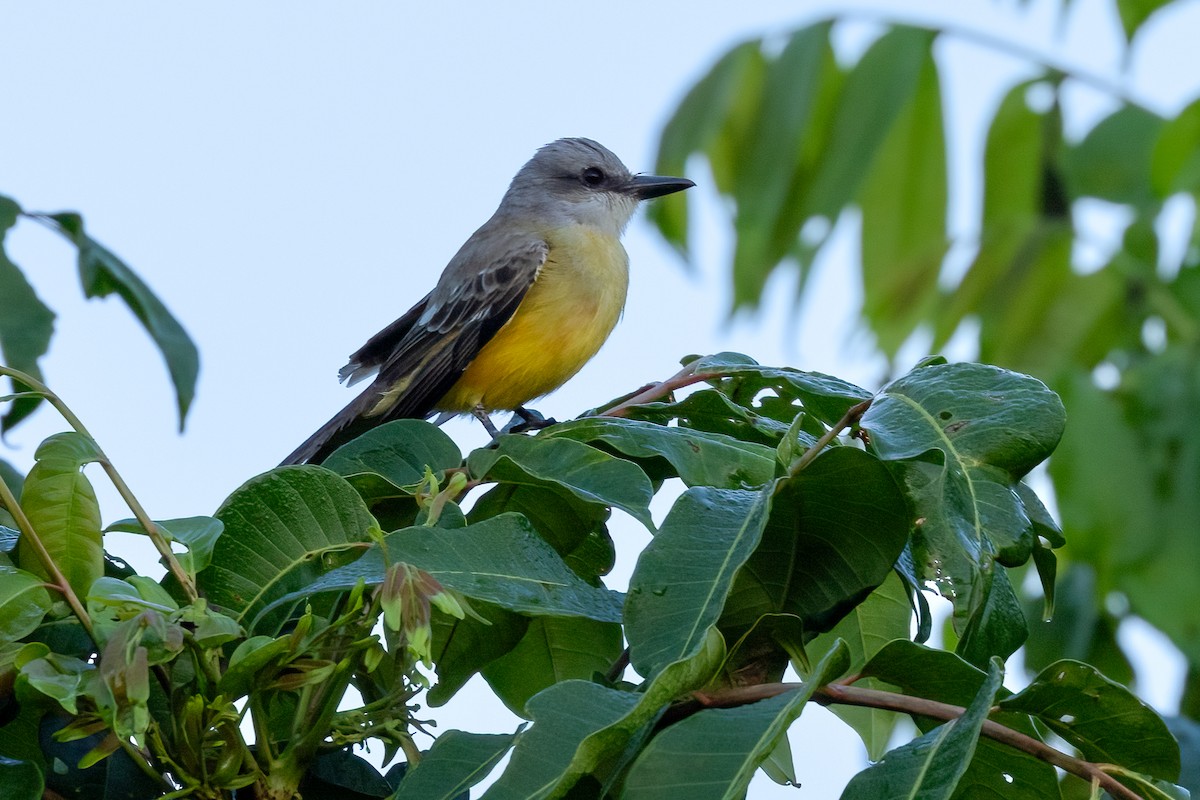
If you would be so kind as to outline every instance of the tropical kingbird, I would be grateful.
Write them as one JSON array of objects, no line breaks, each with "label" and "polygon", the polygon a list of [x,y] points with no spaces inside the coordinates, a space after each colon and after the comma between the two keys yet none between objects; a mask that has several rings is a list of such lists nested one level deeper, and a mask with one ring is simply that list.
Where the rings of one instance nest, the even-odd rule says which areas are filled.
[{"label": "tropical kingbird", "polygon": [[372,385],[286,458],[283,463],[320,463],[336,448],[381,423],[400,418],[427,418],[438,412],[473,413],[494,436],[489,411],[514,410],[525,416],[523,404],[557,389],[596,354],[621,316],[628,290],[628,257],[619,239],[639,202],[689,188],[695,183],[685,178],[633,175],[606,147],[586,138],[567,138],[543,146],[516,175],[493,216],[466,241],[446,267],[434,289],[403,316],[370,339],[338,374],[349,386],[375,373]]}]

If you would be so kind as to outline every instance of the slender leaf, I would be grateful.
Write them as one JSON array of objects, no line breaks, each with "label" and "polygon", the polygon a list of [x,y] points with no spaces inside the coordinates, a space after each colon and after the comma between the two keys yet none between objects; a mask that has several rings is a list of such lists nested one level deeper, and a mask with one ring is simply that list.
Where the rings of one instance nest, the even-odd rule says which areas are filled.
[{"label": "slender leaf", "polygon": [[115,292],[121,297],[150,335],[166,362],[176,393],[181,429],[194,396],[199,367],[199,356],[196,346],[180,324],[137,274],[109,250],[94,240],[85,232],[82,218],[77,213],[64,212],[48,215],[57,225],[61,233],[76,245],[81,284],[86,298],[106,297]]},{"label": "slender leaf", "polygon": [[771,492],[694,487],[683,494],[676,502],[657,535],[640,556],[632,578],[625,611],[626,634],[630,643],[631,664],[643,675],[650,678],[670,664],[695,654],[706,640],[708,633],[719,617],[734,577],[759,544],[770,507]]},{"label": "slender leaf", "polygon": [[[15,225],[21,210],[17,203],[6,197],[0,195],[0,352],[5,366],[22,371],[36,378],[42,377],[37,361],[47,352],[53,332],[55,314],[43,303],[17,266],[8,256],[3,246],[8,231]],[[13,400],[8,410],[0,420],[0,433],[6,432],[31,413],[42,400],[37,397],[24,397]],[[13,391],[20,391],[25,387],[14,384]]]},{"label": "slender leaf", "polygon": [[860,195],[863,290],[863,313],[876,335],[879,347],[892,358],[901,344],[931,311],[930,305],[938,296],[938,280],[942,259],[948,247],[946,220],[948,202],[947,161],[940,82],[930,40],[926,47],[914,90],[873,160]]},{"label": "slender leaf", "polygon": [[[217,540],[225,529],[221,521],[212,517],[197,516],[186,518],[158,521],[154,522],[158,533],[169,542],[176,542],[187,546],[188,552],[178,555],[180,562],[188,572],[194,575],[207,567],[211,560],[213,549]],[[142,525],[135,519],[124,519],[111,524],[104,530],[125,532],[146,535]]]}]

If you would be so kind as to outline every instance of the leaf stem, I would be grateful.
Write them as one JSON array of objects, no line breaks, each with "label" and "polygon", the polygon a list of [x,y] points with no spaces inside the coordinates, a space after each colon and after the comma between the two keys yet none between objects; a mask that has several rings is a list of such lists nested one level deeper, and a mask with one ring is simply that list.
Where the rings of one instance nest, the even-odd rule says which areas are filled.
[{"label": "leaf stem", "polygon": [[162,557],[168,569],[179,583],[190,602],[198,599],[198,593],[194,582],[178,560],[167,541],[163,538],[146,512],[98,443],[81,421],[61,399],[44,384],[26,373],[0,365],[0,373],[24,384],[43,396],[77,432],[91,440],[95,446],[101,466]]},{"label": "leaf stem", "polygon": [[625,417],[633,407],[665,397],[677,389],[723,375],[720,371],[695,373],[695,367],[699,360],[687,364],[672,377],[660,382],[650,384],[635,392],[608,409],[598,412],[596,416]]},{"label": "leaf stem", "polygon": [[[1141,796],[1122,784],[1099,764],[1068,755],[1035,738],[991,720],[984,720],[981,735],[1026,753],[1089,782],[1098,784],[1118,800],[1144,800]],[[834,682],[818,688],[813,695],[814,701],[823,705],[839,704],[893,711],[948,721],[956,720],[965,713],[965,708],[928,699]],[[726,708],[745,705],[790,691],[802,685],[798,683],[772,683],[732,688],[709,694],[695,693],[695,697],[703,707]]]},{"label": "leaf stem", "polygon": [[873,399],[867,399],[851,407],[835,425],[828,430],[818,440],[790,465],[788,472],[788,476],[793,478],[811,463],[822,450],[834,441],[841,431],[857,422],[870,407]]}]

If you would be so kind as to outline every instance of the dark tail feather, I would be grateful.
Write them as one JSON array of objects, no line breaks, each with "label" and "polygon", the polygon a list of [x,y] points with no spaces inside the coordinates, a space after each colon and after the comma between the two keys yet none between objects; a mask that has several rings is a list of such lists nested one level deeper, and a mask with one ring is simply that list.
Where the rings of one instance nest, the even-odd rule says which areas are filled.
[{"label": "dark tail feather", "polygon": [[320,428],[281,462],[280,466],[309,463],[320,464],[335,450],[339,447],[385,421],[385,418],[362,416],[366,410],[365,393],[357,398]]}]

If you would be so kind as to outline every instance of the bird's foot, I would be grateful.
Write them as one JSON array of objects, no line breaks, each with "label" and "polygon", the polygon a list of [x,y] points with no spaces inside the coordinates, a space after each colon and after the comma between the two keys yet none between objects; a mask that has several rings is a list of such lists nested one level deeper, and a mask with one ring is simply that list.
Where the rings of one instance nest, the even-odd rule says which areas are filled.
[{"label": "bird's foot", "polygon": [[514,411],[514,417],[502,431],[506,433],[521,433],[529,431],[538,430],[557,424],[557,420],[553,418],[547,418],[535,410],[528,409],[519,406]]},{"label": "bird's foot", "polygon": [[494,441],[500,434],[493,423],[482,405],[477,405],[470,412],[472,416],[479,420],[487,432]]}]

